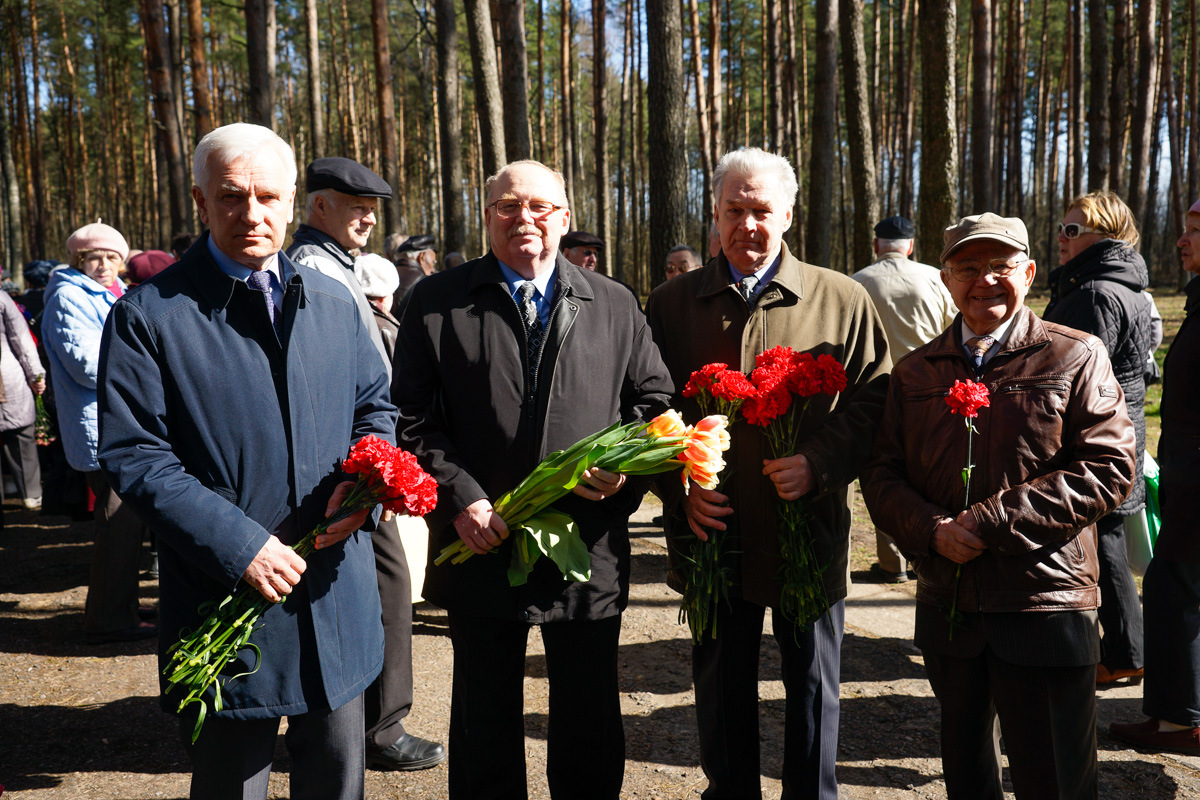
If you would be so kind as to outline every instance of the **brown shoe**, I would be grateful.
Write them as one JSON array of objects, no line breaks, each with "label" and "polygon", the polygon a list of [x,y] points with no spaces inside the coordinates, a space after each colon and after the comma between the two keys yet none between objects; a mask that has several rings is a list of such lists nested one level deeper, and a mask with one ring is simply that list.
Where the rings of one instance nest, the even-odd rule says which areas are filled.
[{"label": "brown shoe", "polygon": [[1144,668],[1128,669],[1119,669],[1111,671],[1100,662],[1097,666],[1097,670],[1096,685],[1108,685],[1120,680],[1128,678],[1131,685],[1139,683],[1142,679],[1144,672]]},{"label": "brown shoe", "polygon": [[1112,723],[1109,727],[1110,733],[1117,739],[1148,750],[1174,752],[1191,755],[1200,755],[1200,727],[1175,731],[1160,732],[1158,728],[1159,722],[1155,718],[1138,723]]}]

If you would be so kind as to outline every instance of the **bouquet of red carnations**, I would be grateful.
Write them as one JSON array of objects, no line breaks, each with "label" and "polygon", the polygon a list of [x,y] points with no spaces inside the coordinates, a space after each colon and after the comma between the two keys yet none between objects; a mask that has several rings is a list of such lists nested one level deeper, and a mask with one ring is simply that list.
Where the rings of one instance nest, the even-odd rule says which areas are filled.
[{"label": "bouquet of red carnations", "polygon": [[[795,453],[800,426],[811,397],[817,394],[834,395],[844,390],[848,382],[843,366],[831,356],[797,352],[781,345],[757,355],[755,369],[747,376],[720,363],[709,364],[692,374],[683,395],[697,397],[703,410],[710,402],[733,417],[739,414],[750,424],[763,428],[774,459],[789,456]],[[813,549],[805,501],[779,501],[779,544],[783,565],[780,572],[782,614],[799,627],[808,625],[829,608],[821,576],[825,566],[818,563]],[[715,604],[728,595],[729,569],[721,566],[723,537],[715,531],[709,533],[709,542],[693,541],[688,581],[681,603],[680,617],[687,619],[696,643],[707,627],[716,638]]]},{"label": "bouquet of red carnations", "polygon": [[[170,659],[162,674],[167,676],[168,692],[177,689],[185,694],[178,707],[179,713],[192,704],[198,704],[199,711],[192,737],[193,742],[197,739],[210,706],[204,695],[210,686],[214,688],[213,711],[222,709],[222,685],[257,671],[260,654],[252,639],[261,617],[273,603],[248,584],[244,584],[219,602],[206,603],[200,610],[206,617],[195,630],[188,632],[166,652]],[[304,559],[313,552],[316,538],[332,524],[382,503],[387,510],[422,516],[435,508],[437,500],[437,483],[419,465],[414,456],[374,436],[366,436],[353,445],[342,465],[343,472],[357,476],[354,485],[337,510],[291,548]],[[221,674],[244,648],[255,652],[256,665],[248,672],[230,676]]]},{"label": "bouquet of red carnations", "polygon": [[[724,465],[722,454],[728,447],[727,420],[721,415],[708,416],[692,427],[686,426],[677,412],[670,409],[648,423],[617,423],[545,458],[515,489],[502,496],[494,505],[495,512],[505,521],[514,537],[508,579],[511,586],[523,585],[542,554],[551,559],[567,580],[584,581],[590,580],[590,555],[569,515],[548,509],[551,504],[573,490],[586,470],[596,468],[631,476],[659,474],[683,465],[685,487],[689,478],[711,489]],[[434,564],[459,564],[475,555],[459,538],[443,549]]]}]

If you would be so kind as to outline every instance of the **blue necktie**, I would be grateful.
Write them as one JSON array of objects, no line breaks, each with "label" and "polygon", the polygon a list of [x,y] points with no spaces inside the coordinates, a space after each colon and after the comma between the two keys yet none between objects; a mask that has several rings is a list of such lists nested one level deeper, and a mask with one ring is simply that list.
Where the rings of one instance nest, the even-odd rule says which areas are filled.
[{"label": "blue necktie", "polygon": [[251,271],[246,283],[253,289],[262,293],[265,301],[270,320],[277,334],[280,334],[280,321],[278,317],[271,286],[271,273],[267,270]]}]

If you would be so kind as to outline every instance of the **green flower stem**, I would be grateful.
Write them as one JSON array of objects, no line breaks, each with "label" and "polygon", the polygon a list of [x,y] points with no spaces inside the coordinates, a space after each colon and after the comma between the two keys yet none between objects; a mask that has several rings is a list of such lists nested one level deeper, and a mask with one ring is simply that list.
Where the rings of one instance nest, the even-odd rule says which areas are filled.
[{"label": "green flower stem", "polygon": [[[977,431],[969,417],[963,417],[968,430],[968,454],[967,465],[963,472],[963,480],[965,485],[964,510],[970,508],[970,483],[974,467],[972,451],[973,443],[973,436]],[[948,616],[949,628],[948,640],[952,642],[955,629],[958,624],[961,616],[957,610],[957,605],[962,568],[962,563],[956,566],[954,589],[951,608]]]}]

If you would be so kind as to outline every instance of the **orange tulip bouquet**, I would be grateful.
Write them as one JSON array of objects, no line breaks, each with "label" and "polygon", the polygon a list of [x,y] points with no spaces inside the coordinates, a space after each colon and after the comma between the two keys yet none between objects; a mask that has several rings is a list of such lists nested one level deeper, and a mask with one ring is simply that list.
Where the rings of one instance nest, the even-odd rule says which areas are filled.
[{"label": "orange tulip bouquet", "polygon": [[[596,468],[631,476],[646,476],[683,468],[684,480],[693,479],[699,484],[712,487],[724,466],[723,453],[729,447],[726,418],[713,415],[690,427],[685,425],[677,411],[668,410],[648,423],[617,423],[545,458],[515,489],[500,497],[493,508],[507,524],[514,538],[508,576],[510,586],[523,585],[539,558],[544,555],[554,562],[566,580],[587,581],[591,575],[590,555],[570,516],[549,506],[573,490],[586,470]],[[475,554],[459,539],[443,549],[434,564],[461,564]]]},{"label": "orange tulip bouquet", "polygon": [[[261,655],[252,638],[264,613],[274,604],[250,585],[244,583],[223,599],[204,604],[199,611],[206,617],[194,630],[184,632],[182,638],[167,651],[169,662],[162,672],[167,678],[168,690],[184,693],[178,711],[197,703],[199,710],[192,736],[193,743],[198,737],[209,708],[209,699],[204,695],[211,686],[215,693],[211,701],[214,712],[222,709],[222,686],[257,671]],[[304,559],[314,551],[316,538],[332,524],[381,503],[388,510],[422,516],[435,508],[437,500],[437,482],[420,467],[413,455],[373,436],[366,436],[353,445],[341,468],[346,474],[356,476],[355,484],[337,510],[291,548]],[[223,672],[245,648],[255,654],[255,667],[247,672],[227,676]]]}]

